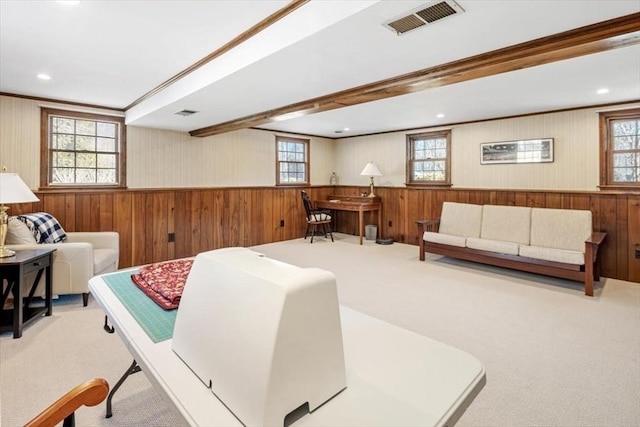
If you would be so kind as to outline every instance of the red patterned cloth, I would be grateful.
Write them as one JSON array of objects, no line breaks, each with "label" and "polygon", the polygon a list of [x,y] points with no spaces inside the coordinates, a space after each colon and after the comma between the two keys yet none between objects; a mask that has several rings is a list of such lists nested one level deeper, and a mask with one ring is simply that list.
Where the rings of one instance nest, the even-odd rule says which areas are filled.
[{"label": "red patterned cloth", "polygon": [[151,264],[140,268],[137,274],[131,276],[132,280],[136,285],[159,305],[166,310],[177,308],[189,273],[193,263],[193,259],[184,259]]}]

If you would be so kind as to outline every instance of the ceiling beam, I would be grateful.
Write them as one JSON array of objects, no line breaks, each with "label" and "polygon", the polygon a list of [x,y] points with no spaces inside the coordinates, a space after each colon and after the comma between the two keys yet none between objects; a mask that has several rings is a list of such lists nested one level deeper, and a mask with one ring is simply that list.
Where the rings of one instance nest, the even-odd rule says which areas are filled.
[{"label": "ceiling beam", "polygon": [[191,136],[204,137],[302,116],[388,98],[452,84],[564,60],[623,47],[640,44],[640,12],[590,25],[500,49],[365,85],[281,107],[222,123],[190,131]]},{"label": "ceiling beam", "polygon": [[160,92],[192,72],[198,69],[227,52],[274,24],[311,0],[292,0],[288,5],[280,9],[250,28],[236,37],[232,40],[200,60],[159,85],[125,107],[126,111]]}]

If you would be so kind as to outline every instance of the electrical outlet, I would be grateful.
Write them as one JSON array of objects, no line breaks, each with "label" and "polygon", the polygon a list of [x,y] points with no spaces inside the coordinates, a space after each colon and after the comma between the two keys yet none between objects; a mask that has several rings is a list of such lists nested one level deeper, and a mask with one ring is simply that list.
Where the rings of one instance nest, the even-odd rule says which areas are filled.
[{"label": "electrical outlet", "polygon": [[175,233],[169,233],[168,236],[168,242],[175,242]]},{"label": "electrical outlet", "polygon": [[284,220],[280,220],[280,227],[284,227],[285,226],[285,222]]}]

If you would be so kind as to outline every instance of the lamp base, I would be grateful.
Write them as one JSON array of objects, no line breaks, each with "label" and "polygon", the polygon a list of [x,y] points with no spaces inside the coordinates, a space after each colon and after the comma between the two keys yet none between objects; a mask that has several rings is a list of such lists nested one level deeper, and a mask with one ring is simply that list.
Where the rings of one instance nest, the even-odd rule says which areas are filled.
[{"label": "lamp base", "polygon": [[0,258],[5,258],[10,257],[15,255],[15,251],[12,250],[5,247],[0,247]]},{"label": "lamp base", "polygon": [[8,216],[6,212],[9,208],[4,205],[0,205],[0,258],[10,257],[15,255],[15,251],[12,250],[5,247],[5,239],[7,234],[8,228]]}]

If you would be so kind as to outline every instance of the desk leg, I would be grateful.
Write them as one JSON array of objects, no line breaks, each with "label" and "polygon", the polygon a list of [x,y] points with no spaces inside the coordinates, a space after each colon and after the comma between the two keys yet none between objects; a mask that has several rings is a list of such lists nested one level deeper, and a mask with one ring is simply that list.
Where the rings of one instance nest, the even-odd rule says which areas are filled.
[{"label": "desk leg", "polygon": [[382,229],[382,209],[381,207],[377,210],[378,212],[378,235],[377,237],[381,239],[383,238]]},{"label": "desk leg", "polygon": [[12,281],[10,279],[9,284],[12,288],[12,292],[14,296],[13,307],[13,319],[14,339],[20,338],[22,336],[23,320],[23,307],[22,284],[22,277],[24,276],[22,272],[22,268],[20,268],[20,272],[18,277]]},{"label": "desk leg", "polygon": [[363,211],[362,207],[360,207],[358,213],[359,229],[360,245],[364,244],[363,243],[364,222],[363,215]]},{"label": "desk leg", "polygon": [[52,274],[51,267],[52,269],[53,260],[50,255],[50,260],[49,264],[45,269],[45,291],[46,311],[45,316],[52,316]]}]

